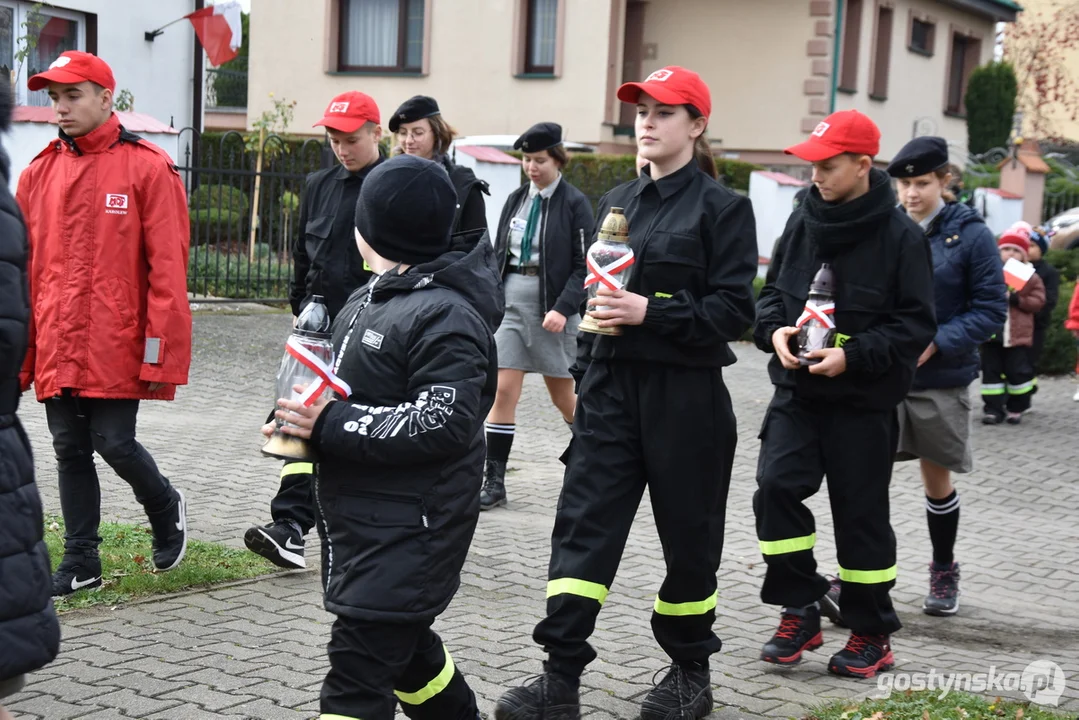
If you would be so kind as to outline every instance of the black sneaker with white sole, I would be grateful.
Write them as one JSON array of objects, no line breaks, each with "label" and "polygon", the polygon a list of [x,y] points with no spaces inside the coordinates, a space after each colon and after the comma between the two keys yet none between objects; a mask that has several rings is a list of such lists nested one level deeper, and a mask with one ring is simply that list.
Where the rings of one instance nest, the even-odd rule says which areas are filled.
[{"label": "black sneaker with white sole", "polygon": [[279,567],[287,569],[306,569],[304,538],[293,523],[286,520],[272,522],[264,526],[254,526],[248,529],[244,536],[245,545],[251,551],[265,558]]},{"label": "black sneaker with white sole", "polygon": [[66,596],[79,591],[97,589],[102,586],[102,572],[100,559],[95,550],[93,553],[65,553],[61,562],[52,576],[52,597],[58,597]]},{"label": "black sneaker with white sole", "polygon": [[937,616],[950,616],[956,614],[959,608],[959,581],[960,577],[959,564],[954,562],[949,566],[940,569],[935,562],[930,564],[930,590],[923,603],[923,611],[927,614]]},{"label": "black sneaker with white sole", "polygon": [[152,558],[155,569],[159,571],[167,571],[176,568],[185,556],[188,534],[186,516],[186,498],[180,490],[173,488],[174,498],[164,510],[147,514],[153,534]]}]

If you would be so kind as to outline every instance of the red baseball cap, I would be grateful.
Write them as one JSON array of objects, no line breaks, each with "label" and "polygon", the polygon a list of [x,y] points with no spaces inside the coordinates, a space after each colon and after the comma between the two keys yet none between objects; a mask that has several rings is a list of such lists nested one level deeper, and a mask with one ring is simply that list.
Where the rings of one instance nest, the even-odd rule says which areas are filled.
[{"label": "red baseball cap", "polygon": [[617,92],[618,99],[627,103],[637,103],[642,92],[646,93],[661,103],[671,105],[692,105],[706,117],[710,117],[711,101],[709,88],[697,73],[679,66],[668,66],[652,73],[642,82],[632,82],[621,85]]},{"label": "red baseball cap", "polygon": [[116,83],[110,66],[104,61],[93,54],[79,51],[65,51],[51,63],[48,69],[29,78],[27,84],[30,91],[45,89],[50,83],[75,84],[89,81],[115,92]]},{"label": "red baseball cap", "polygon": [[325,110],[324,117],[313,125],[313,127],[322,126],[351,134],[368,122],[380,123],[380,113],[377,105],[371,97],[358,91],[349,91],[336,96],[331,101]]},{"label": "red baseball cap", "polygon": [[869,117],[855,110],[845,110],[833,113],[820,122],[806,141],[788,148],[784,152],[809,162],[820,162],[844,153],[852,153],[876,156],[879,152],[881,134],[879,129]]}]

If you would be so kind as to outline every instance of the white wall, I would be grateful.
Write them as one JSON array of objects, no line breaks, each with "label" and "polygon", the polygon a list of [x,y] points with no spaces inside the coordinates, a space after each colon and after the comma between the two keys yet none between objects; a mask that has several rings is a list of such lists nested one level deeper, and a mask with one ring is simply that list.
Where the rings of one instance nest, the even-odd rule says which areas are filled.
[{"label": "white wall", "polygon": [[[12,125],[9,131],[0,135],[0,140],[11,161],[10,169],[9,190],[15,195],[19,176],[34,158],[52,141],[56,139],[58,130],[56,125],[49,123],[19,122]],[[142,138],[163,148],[176,163],[178,150],[177,135],[139,132]]]},{"label": "white wall", "polygon": [[755,215],[758,250],[759,257],[771,258],[774,245],[781,235],[793,210],[793,199],[801,187],[779,183],[755,170],[750,176],[749,195]]},{"label": "white wall", "polygon": [[985,188],[976,188],[975,193],[975,207],[981,212],[986,223],[994,235],[998,235],[1018,221],[1022,220],[1024,202],[1022,198],[1006,198]]},{"label": "white wall", "polygon": [[53,0],[52,5],[61,10],[97,14],[97,54],[111,66],[117,83],[117,91],[127,89],[134,95],[136,111],[148,114],[167,124],[172,120],[178,129],[191,124],[193,75],[194,32],[190,22],[185,20],[169,27],[151,43],[144,39],[144,34],[195,10],[193,0]]},{"label": "white wall", "polygon": [[492,242],[494,242],[503,206],[510,193],[521,185],[521,166],[517,164],[489,163],[480,161],[466,153],[458,151],[454,161],[458,164],[473,170],[477,176],[488,183],[491,195],[484,197],[488,228]]}]

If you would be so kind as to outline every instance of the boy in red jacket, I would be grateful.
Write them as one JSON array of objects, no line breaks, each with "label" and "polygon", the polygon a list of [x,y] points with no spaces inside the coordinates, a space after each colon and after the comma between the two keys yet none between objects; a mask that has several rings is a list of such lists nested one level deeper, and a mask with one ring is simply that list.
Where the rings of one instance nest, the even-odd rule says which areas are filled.
[{"label": "boy in red jacket", "polygon": [[160,473],[152,457],[135,439],[139,400],[173,400],[177,385],[187,384],[191,341],[191,317],[186,288],[189,234],[185,189],[175,166],[163,151],[126,130],[112,110],[115,81],[110,66],[92,54],[70,50],[28,81],[29,90],[48,89],[60,133],[31,163],[19,178],[17,200],[26,222],[30,251],[31,323],[29,345],[19,382],[24,391],[34,384],[38,400],[44,403],[58,466],[60,500],[66,528],[64,557],[53,576],[53,594],[59,596],[102,585],[99,555],[100,488],[92,454],[96,451],[131,487],[147,513],[153,533],[153,562],[158,571],[176,568],[186,552],[187,529],[184,496]]},{"label": "boy in red jacket", "polygon": [[[1020,288],[1015,289],[1007,271],[1004,276],[1008,281],[1009,312],[1002,330],[982,346],[982,396],[984,407],[983,424],[999,424],[1004,421],[1014,425],[1020,423],[1022,413],[1030,408],[1031,394],[1034,388],[1034,372],[1030,357],[1030,349],[1033,343],[1035,314],[1043,308],[1046,298],[1045,287],[1040,277],[1034,272]],[[1004,232],[997,241],[1003,264],[1014,258],[1027,266],[1030,241],[1029,230],[1014,226]]]}]

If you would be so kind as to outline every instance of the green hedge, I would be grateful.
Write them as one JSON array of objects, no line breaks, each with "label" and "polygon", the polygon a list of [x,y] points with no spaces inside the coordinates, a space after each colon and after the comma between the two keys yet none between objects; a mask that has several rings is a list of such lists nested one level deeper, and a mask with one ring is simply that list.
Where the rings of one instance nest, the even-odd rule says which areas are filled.
[{"label": "green hedge", "polygon": [[270,299],[287,297],[290,266],[268,253],[268,249],[259,248],[259,258],[252,264],[245,255],[224,253],[207,246],[189,249],[188,291],[200,295],[229,298],[257,298]]},{"label": "green hedge", "polygon": [[1074,335],[1063,326],[1067,318],[1069,306],[1076,284],[1073,280],[1065,282],[1062,278],[1058,303],[1053,312],[1047,332],[1043,353],[1036,370],[1037,374],[1052,375],[1071,374],[1076,366],[1076,347]]},{"label": "green hedge", "polygon": [[[636,156],[632,154],[573,153],[570,158],[570,162],[563,171],[563,177],[589,197],[594,207],[604,194],[619,184],[632,180],[636,177]],[[715,158],[717,172],[724,184],[738,191],[748,192],[750,174],[755,170],[765,169],[755,164],[734,160]],[[507,154],[519,158],[523,155],[518,151],[511,151]],[[527,182],[527,178],[522,171],[522,182]]]},{"label": "green hedge", "polygon": [[190,243],[192,248],[202,245],[223,243],[228,245],[237,244],[247,239],[245,232],[248,218],[247,214],[214,207],[209,209],[189,210],[190,228]]},{"label": "green hedge", "polygon": [[219,209],[228,212],[232,212],[242,215],[247,213],[250,209],[250,202],[246,193],[240,188],[228,185],[210,184],[201,184],[190,195],[188,205],[193,210],[215,210]]}]

